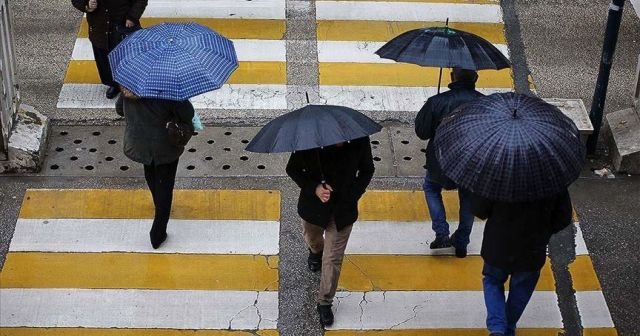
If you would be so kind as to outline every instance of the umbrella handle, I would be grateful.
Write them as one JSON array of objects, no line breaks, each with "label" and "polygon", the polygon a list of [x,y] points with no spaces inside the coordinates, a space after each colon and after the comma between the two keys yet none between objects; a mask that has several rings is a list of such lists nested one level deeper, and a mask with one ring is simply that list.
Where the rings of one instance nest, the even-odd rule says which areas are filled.
[{"label": "umbrella handle", "polygon": [[440,67],[439,74],[438,86],[437,91],[438,95],[440,92],[441,83],[442,75],[442,67]]}]

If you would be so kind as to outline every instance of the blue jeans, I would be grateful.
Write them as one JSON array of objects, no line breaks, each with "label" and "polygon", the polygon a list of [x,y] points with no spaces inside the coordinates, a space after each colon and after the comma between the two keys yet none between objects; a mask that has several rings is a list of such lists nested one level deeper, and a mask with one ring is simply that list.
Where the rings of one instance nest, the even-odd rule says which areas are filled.
[{"label": "blue jeans", "polygon": [[[428,209],[432,222],[432,228],[435,233],[437,238],[450,235],[449,224],[447,221],[445,209],[441,194],[442,190],[442,186],[436,182],[430,179],[428,172],[424,179],[423,188]],[[459,190],[458,195],[460,204],[459,211],[459,226],[455,233],[455,240],[451,243],[458,248],[465,248],[469,243],[469,237],[471,233],[474,217],[471,211],[471,200],[469,193],[463,190]]]},{"label": "blue jeans", "polygon": [[[490,333],[502,333],[506,336],[515,336],[516,324],[521,316],[533,293],[539,278],[540,271],[528,272],[510,272],[484,263],[483,272],[483,284],[484,298],[487,311],[487,317],[486,324]],[[505,302],[504,284],[510,275],[508,297]]]}]

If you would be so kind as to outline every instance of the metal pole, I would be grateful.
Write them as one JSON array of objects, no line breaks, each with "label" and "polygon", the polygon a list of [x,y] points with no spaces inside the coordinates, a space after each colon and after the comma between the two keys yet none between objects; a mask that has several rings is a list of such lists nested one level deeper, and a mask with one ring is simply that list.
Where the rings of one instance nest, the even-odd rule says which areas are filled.
[{"label": "metal pole", "polygon": [[622,15],[624,0],[612,0],[609,6],[608,16],[603,44],[601,61],[590,113],[590,119],[595,131],[588,137],[587,144],[587,153],[591,154],[595,152],[600,129],[602,124],[603,112],[606,96],[610,72],[617,41]]}]

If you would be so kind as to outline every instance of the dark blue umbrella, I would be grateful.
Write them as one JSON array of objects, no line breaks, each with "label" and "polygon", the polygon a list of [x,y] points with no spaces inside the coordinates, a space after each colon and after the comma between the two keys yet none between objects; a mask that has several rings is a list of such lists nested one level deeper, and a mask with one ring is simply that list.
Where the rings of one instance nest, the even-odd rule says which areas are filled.
[{"label": "dark blue umbrella", "polygon": [[446,27],[433,27],[410,30],[394,38],[375,52],[379,57],[406,63],[416,64],[421,66],[440,67],[440,76],[438,86],[439,91],[442,72],[442,68],[461,68],[470,70],[493,69],[497,70],[510,67],[510,61],[492,43],[477,35],[445,26]]},{"label": "dark blue umbrella", "polygon": [[328,105],[308,105],[302,108],[288,113],[274,119],[265,125],[256,135],[246,147],[247,151],[263,153],[269,153],[290,152],[324,147],[351,140],[364,137],[379,132],[382,128],[379,124],[363,114],[348,107]]},{"label": "dark blue umbrella", "polygon": [[488,199],[510,202],[531,201],[551,196],[563,190],[578,177],[585,161],[585,149],[575,124],[556,107],[539,98],[509,92],[489,95],[462,106],[445,118],[437,129],[435,138],[436,154],[444,173],[460,186]]},{"label": "dark blue umbrella", "polygon": [[114,80],[140,97],[155,98],[182,101],[197,95],[220,88],[238,66],[238,61],[232,41],[206,27],[196,23],[162,23],[133,33],[117,46],[109,55]]}]

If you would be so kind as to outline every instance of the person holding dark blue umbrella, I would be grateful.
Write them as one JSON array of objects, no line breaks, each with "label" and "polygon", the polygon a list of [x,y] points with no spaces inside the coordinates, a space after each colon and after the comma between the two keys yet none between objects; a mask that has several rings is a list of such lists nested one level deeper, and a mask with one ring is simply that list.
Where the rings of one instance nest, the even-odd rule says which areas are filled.
[{"label": "person holding dark blue umbrella", "polygon": [[[456,189],[456,184],[443,174],[436,155],[433,141],[429,141],[426,150],[426,174],[424,179],[423,188],[428,209],[432,222],[432,228],[435,233],[435,240],[430,243],[430,249],[436,249],[447,248],[453,246],[457,257],[462,258],[466,257],[468,244],[474,218],[472,213],[470,200],[466,191],[461,188],[458,193],[459,201],[459,224],[457,229],[451,237],[441,193],[443,189]],[[415,133],[421,140],[432,140],[436,135],[437,129],[443,119],[459,106],[484,96],[474,88],[478,77],[476,71],[454,68],[451,73],[451,83],[447,92],[441,93],[429,98],[415,118]]]},{"label": "person holding dark blue umbrella", "polygon": [[[572,206],[567,188],[579,175],[585,160],[585,149],[575,124],[556,107],[536,97],[509,92],[492,94],[464,105],[443,120],[434,139],[435,150],[444,173],[461,187],[472,193],[472,212],[486,221],[481,250],[483,261],[483,288],[487,315],[486,324],[491,336],[514,336],[517,324],[533,294],[546,258],[547,246],[552,235],[568,226],[572,220]],[[504,284],[509,279],[509,292],[506,298]]]}]

